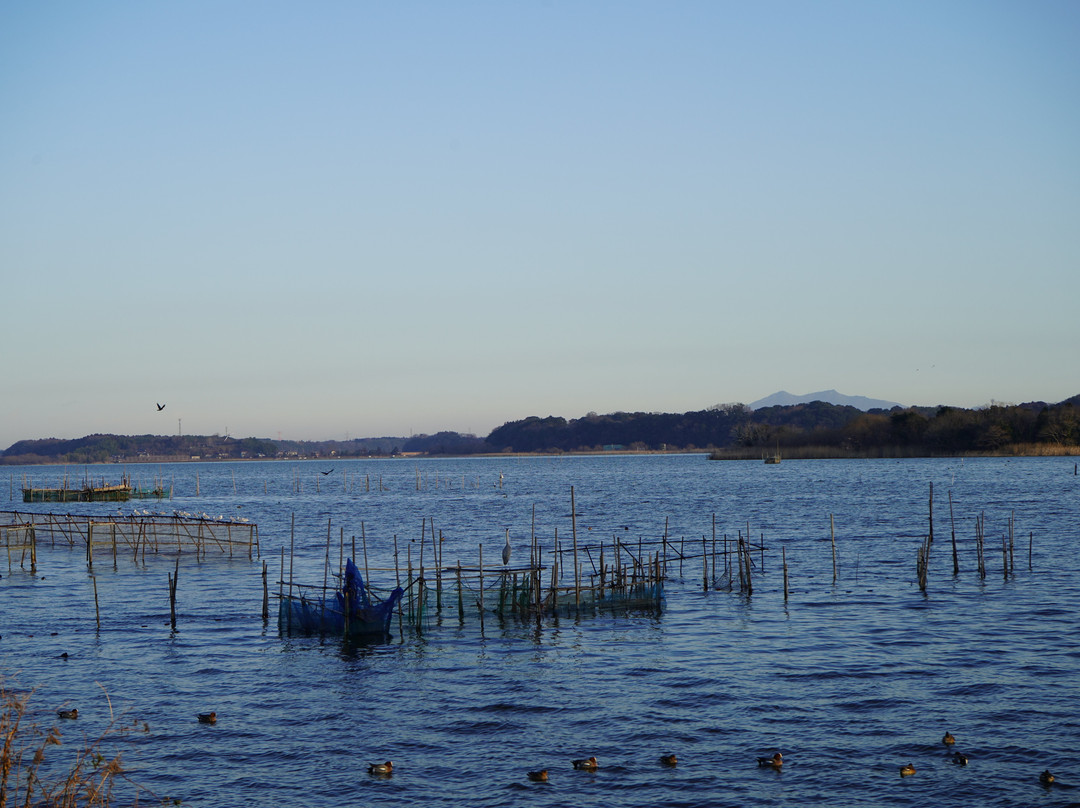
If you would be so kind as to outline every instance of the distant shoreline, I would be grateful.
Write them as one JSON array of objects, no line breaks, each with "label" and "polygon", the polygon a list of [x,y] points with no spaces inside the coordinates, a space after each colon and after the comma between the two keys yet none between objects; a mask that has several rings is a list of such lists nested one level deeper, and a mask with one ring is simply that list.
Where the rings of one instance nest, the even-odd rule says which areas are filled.
[{"label": "distant shoreline", "polygon": [[[441,453],[403,452],[390,455],[312,455],[281,457],[198,457],[166,456],[90,462],[77,461],[21,462],[13,458],[0,464],[13,468],[31,466],[113,466],[200,463],[321,461],[326,462],[353,460],[392,460],[543,457],[661,456],[666,455],[702,455],[711,460],[763,462],[765,456],[760,449],[725,448],[721,449],[619,450],[445,454]],[[873,452],[841,451],[833,447],[783,447],[781,461],[847,459],[877,460],[1016,457],[1080,457],[1080,447],[1035,444],[1005,447],[996,451],[971,451],[938,453],[909,451],[909,447],[883,447]]]}]

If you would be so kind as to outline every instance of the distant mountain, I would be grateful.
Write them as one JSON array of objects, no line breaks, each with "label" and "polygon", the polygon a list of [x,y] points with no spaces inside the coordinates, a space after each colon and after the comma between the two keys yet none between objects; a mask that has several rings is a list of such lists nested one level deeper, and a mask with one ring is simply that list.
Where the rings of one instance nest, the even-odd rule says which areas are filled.
[{"label": "distant mountain", "polygon": [[842,394],[834,390],[827,390],[798,396],[782,391],[776,393],[747,405],[753,410],[776,406],[789,406],[816,401],[822,401],[830,404],[842,406],[850,406],[860,410],[881,409],[887,410],[901,405],[895,402],[868,398],[863,396],[850,396]]}]

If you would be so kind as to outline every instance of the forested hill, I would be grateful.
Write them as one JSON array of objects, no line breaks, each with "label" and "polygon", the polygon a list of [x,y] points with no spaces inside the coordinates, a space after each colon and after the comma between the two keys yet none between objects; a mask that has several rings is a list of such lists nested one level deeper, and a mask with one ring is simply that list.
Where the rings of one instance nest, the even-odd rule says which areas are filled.
[{"label": "forested hill", "polygon": [[73,440],[48,439],[19,441],[0,456],[3,464],[124,462],[261,458],[392,456],[403,454],[460,455],[487,453],[545,453],[599,451],[712,451],[717,458],[756,457],[779,450],[785,457],[874,457],[927,456],[970,453],[1029,454],[1080,454],[1080,395],[1054,405],[1040,402],[969,409],[946,407],[862,411],[853,407],[816,402],[752,410],[741,404],[721,405],[704,410],[679,414],[641,413],[589,414],[581,418],[532,417],[503,424],[484,438],[452,432],[423,435],[314,442],[209,436],[93,435]]},{"label": "forested hill", "polygon": [[1040,401],[1019,405],[997,405],[973,410],[945,407],[862,411],[850,406],[833,405],[821,401],[753,410],[737,403],[684,414],[639,413],[592,414],[574,421],[552,416],[510,422],[494,430],[486,440],[493,451],[544,452],[617,449],[636,450],[717,450],[717,457],[754,457],[778,449],[789,456],[928,456],[969,452],[1010,453],[1080,453],[1080,395],[1053,406]]}]

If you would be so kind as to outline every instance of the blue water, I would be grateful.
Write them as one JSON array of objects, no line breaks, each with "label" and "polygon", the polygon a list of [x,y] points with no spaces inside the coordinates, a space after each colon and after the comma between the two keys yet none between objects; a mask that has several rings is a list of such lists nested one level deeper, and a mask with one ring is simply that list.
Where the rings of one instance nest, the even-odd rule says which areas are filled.
[{"label": "blue water", "polygon": [[[39,548],[37,578],[0,554],[0,668],[8,687],[35,688],[31,718],[49,724],[58,706],[79,706],[79,720],[64,723],[66,743],[101,732],[112,709],[148,723],[150,731],[115,741],[133,780],[184,805],[737,806],[1054,806],[1080,803],[1080,769],[1073,758],[1080,736],[1080,485],[1072,459],[720,462],[689,456],[198,463],[130,467],[133,476],[173,483],[173,500],[71,505],[22,504],[17,493],[25,474],[37,486],[57,485],[63,476],[120,477],[121,467],[9,470],[10,510],[106,514],[154,508],[257,522],[262,554],[275,582],[295,518],[296,577],[321,584],[329,524],[332,565],[365,537],[374,584],[392,584],[394,537],[402,555],[419,552],[422,522],[443,533],[443,564],[475,564],[480,543],[493,564],[509,528],[516,560],[526,559],[533,530],[545,548],[570,535],[573,486],[579,543],[661,538],[681,546],[747,531],[768,548],[751,595],[703,589],[700,562],[669,562],[665,606],[659,614],[595,615],[525,623],[469,613],[461,625],[454,602],[419,634],[406,628],[386,644],[356,647],[320,638],[282,638],[261,620],[262,583],[259,559],[181,556],[176,633],[169,628],[168,581],[175,555],[95,562],[102,626],[96,631],[92,584],[82,548]],[[935,539],[925,595],[916,586],[916,553],[928,530],[931,483]],[[987,577],[976,573],[975,517],[986,516]],[[1008,578],[1002,572],[1001,542],[1014,523],[1015,563]],[[948,729],[971,762],[953,766],[940,739]],[[754,759],[780,750],[785,758],[782,772],[758,769]],[[597,773],[572,771],[570,759],[594,755],[601,761]],[[952,575],[950,492],[962,572]],[[393,777],[371,777],[367,762],[394,760]],[[786,551],[790,592],[784,601],[780,549]],[[549,783],[528,782],[526,771],[548,767]],[[1037,779],[1048,767],[1061,783],[1047,790]],[[194,715],[213,709],[217,725],[199,724]],[[830,514],[835,524],[837,578],[834,582]],[[658,765],[665,753],[678,754],[677,768]],[[918,773],[901,779],[898,767],[910,761]]]}]

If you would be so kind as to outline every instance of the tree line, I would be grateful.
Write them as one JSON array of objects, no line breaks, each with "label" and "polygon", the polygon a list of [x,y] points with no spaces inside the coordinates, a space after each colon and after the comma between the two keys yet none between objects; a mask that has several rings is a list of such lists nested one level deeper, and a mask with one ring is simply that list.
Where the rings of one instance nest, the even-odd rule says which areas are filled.
[{"label": "tree line", "polygon": [[209,459],[390,456],[401,454],[451,455],[625,451],[711,451],[716,459],[752,457],[778,451],[787,456],[857,457],[930,456],[971,453],[1080,454],[1080,394],[1060,403],[1031,402],[1018,405],[994,404],[980,408],[939,407],[860,411],[854,407],[817,402],[752,410],[741,404],[725,404],[687,413],[590,413],[580,419],[535,416],[505,423],[484,438],[455,432],[335,441],[289,441],[211,436],[93,435],[73,440],[46,439],[18,441],[1,455],[4,464],[130,462],[192,458]]}]

